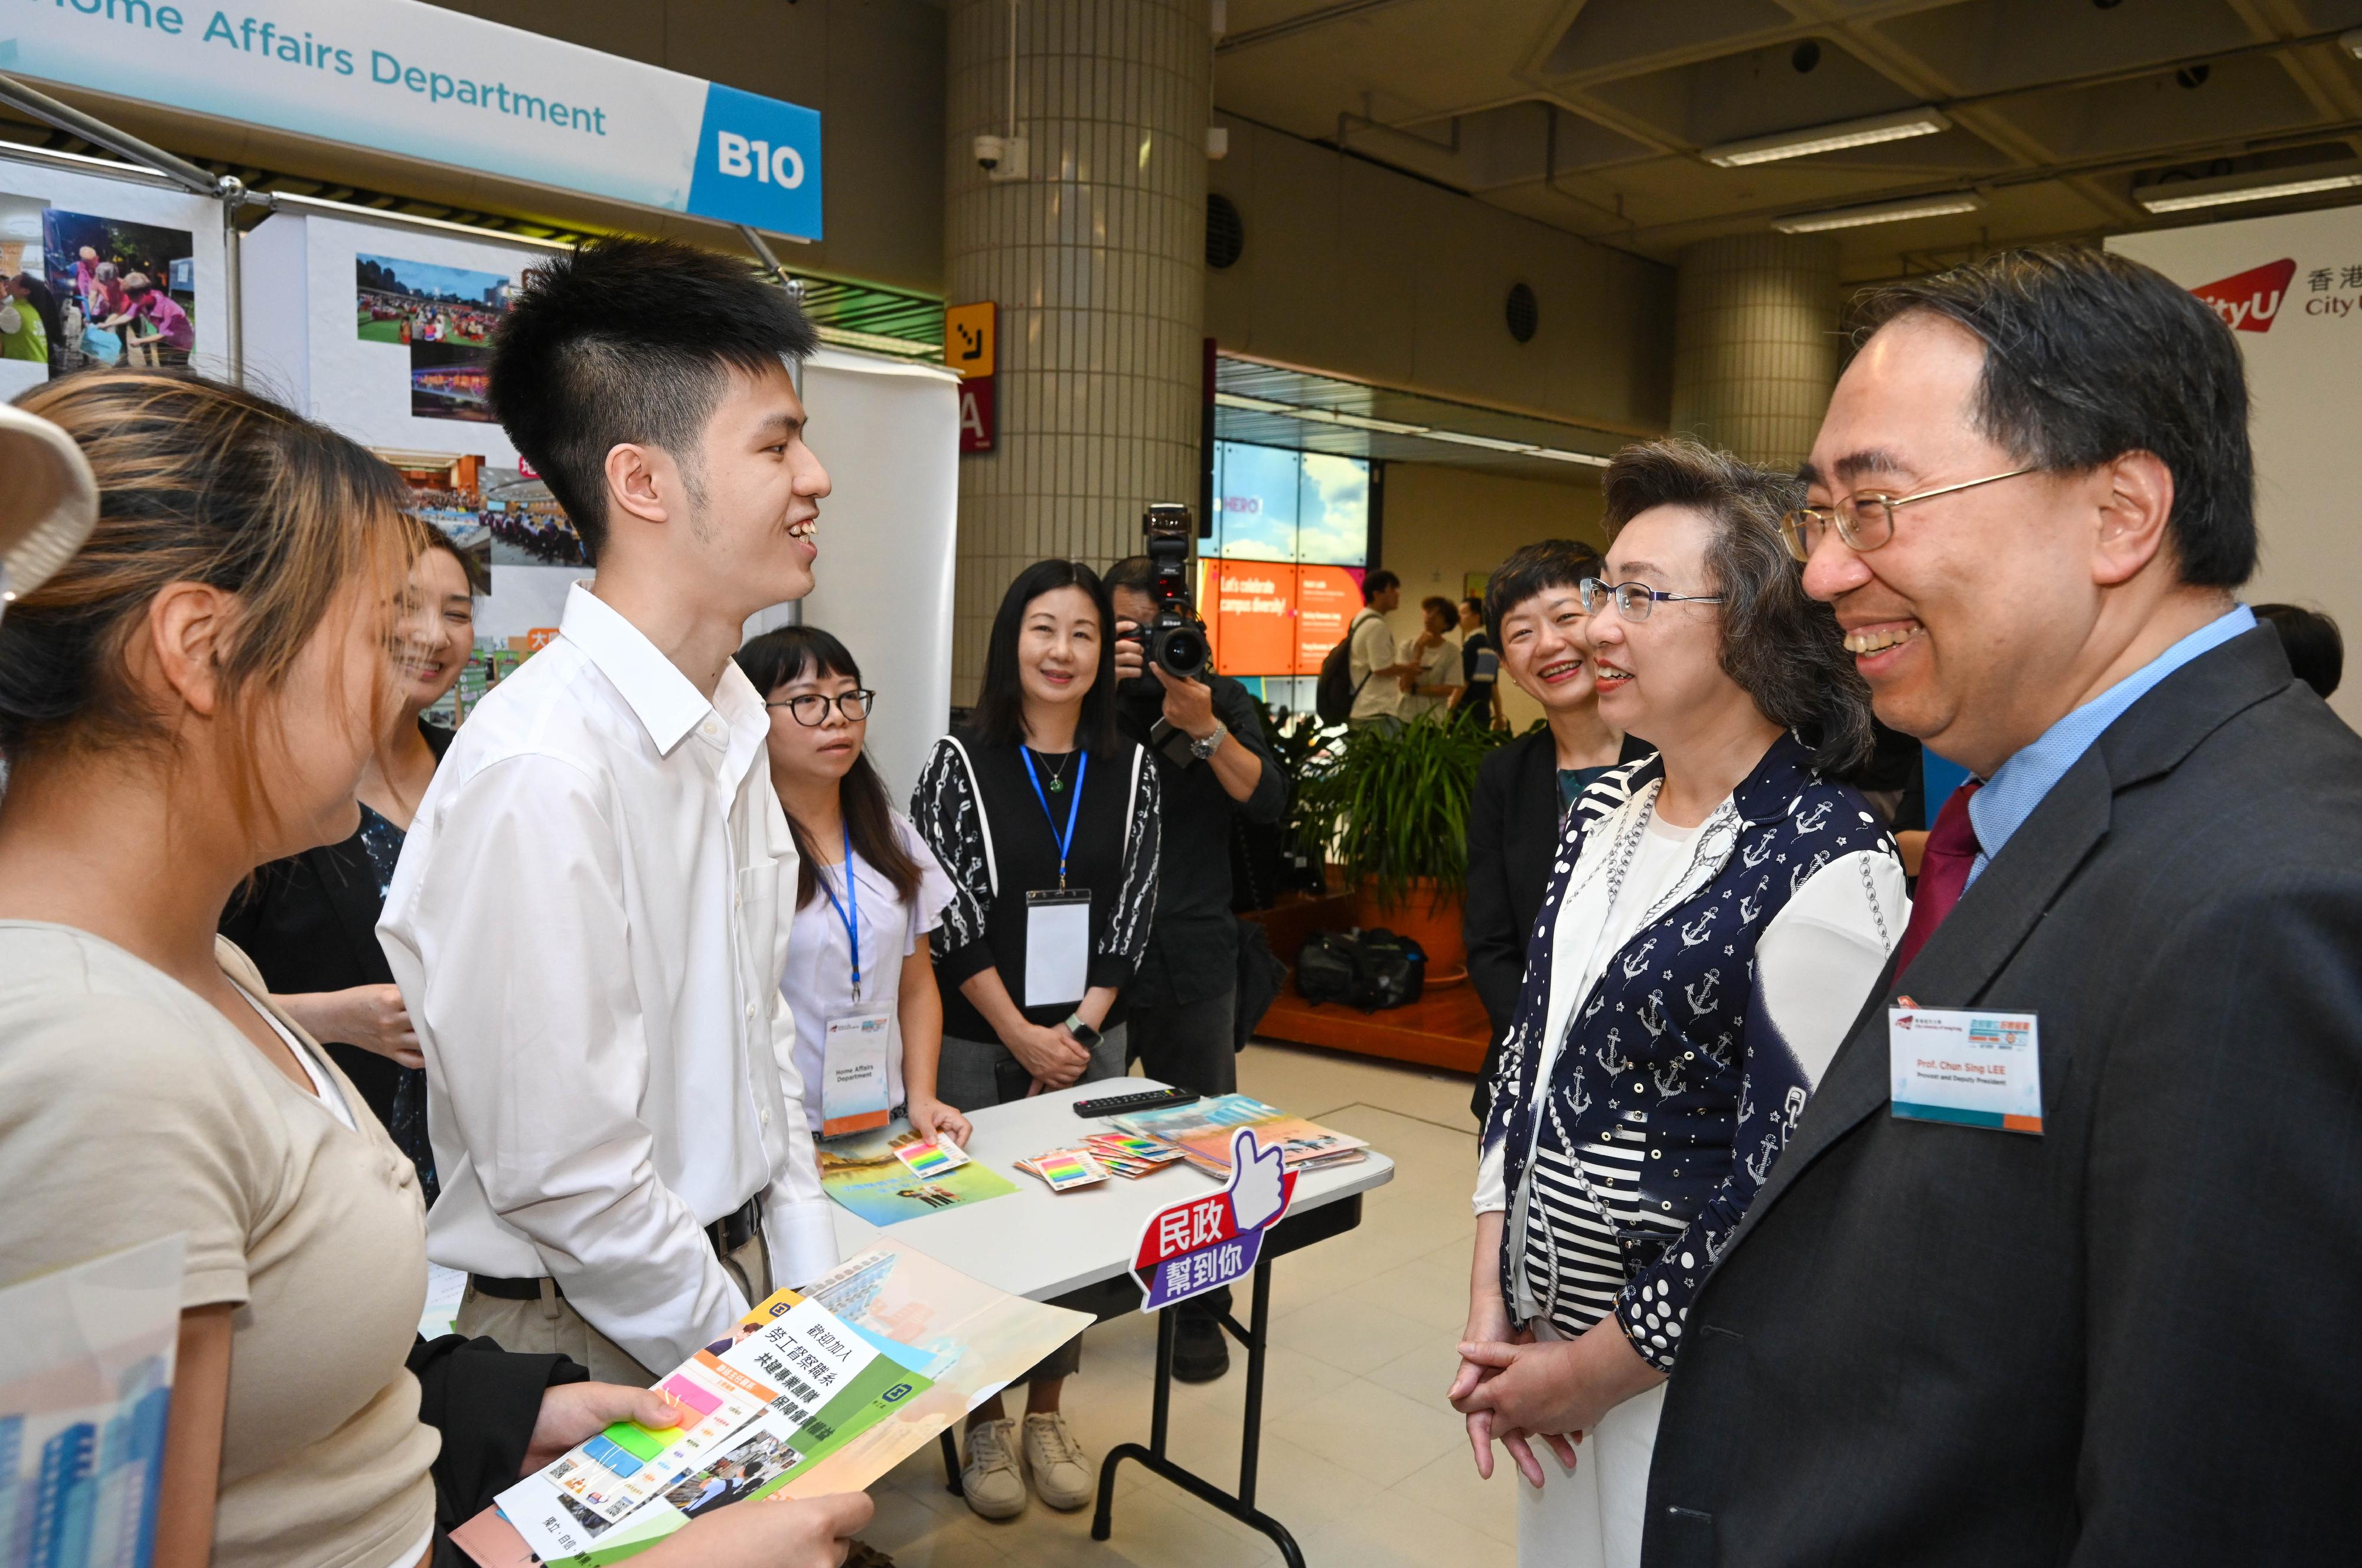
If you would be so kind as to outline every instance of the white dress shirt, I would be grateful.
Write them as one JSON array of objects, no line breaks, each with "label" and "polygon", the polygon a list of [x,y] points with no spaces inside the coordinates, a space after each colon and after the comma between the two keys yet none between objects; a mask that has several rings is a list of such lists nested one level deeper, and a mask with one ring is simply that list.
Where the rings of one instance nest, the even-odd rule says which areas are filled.
[{"label": "white dress shirt", "polygon": [[837,1262],[833,1231],[792,1066],[795,1027],[776,984],[785,964],[798,856],[767,773],[763,700],[734,664],[725,667],[712,703],[624,616],[578,583],[569,592],[558,636],[473,709],[431,781],[405,842],[378,932],[425,1055],[430,1132],[442,1193],[429,1218],[429,1257],[450,1268],[502,1277],[554,1277],[581,1317],[648,1367],[667,1370],[728,1331],[747,1305],[701,1230],[761,1194],[777,1283],[812,1280]]}]

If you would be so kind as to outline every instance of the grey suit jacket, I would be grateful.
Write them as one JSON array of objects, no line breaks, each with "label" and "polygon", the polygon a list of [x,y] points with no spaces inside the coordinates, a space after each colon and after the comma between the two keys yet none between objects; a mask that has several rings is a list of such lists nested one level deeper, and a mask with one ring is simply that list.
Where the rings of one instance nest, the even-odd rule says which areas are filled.
[{"label": "grey suit jacket", "polygon": [[[2275,635],[2259,628],[2191,662],[2136,703],[2070,768],[1931,938],[1905,979],[1874,993],[1694,1312],[1654,1452],[1644,1560],[1652,1568],[1708,1564],[2312,1564],[2362,1561],[2353,1499],[2362,1448],[2362,742],[2290,674]],[[1892,1118],[1886,1007],[1901,990],[1927,1007],[1987,1006],[2038,1011],[2045,1132],[2037,1137]]]}]

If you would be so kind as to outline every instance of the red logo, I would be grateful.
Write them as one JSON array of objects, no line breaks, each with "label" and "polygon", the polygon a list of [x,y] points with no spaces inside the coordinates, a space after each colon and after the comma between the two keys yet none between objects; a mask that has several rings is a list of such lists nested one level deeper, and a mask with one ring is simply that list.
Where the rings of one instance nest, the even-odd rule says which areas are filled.
[{"label": "red logo", "polygon": [[2291,282],[2296,265],[2292,259],[2280,259],[2212,283],[2198,286],[2191,292],[2218,313],[2235,331],[2268,332]]}]

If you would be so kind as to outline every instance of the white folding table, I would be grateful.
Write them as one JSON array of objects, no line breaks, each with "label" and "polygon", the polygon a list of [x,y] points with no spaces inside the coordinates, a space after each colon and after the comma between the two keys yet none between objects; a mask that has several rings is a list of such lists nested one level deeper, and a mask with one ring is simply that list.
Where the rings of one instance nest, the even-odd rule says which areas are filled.
[{"label": "white folding table", "polygon": [[[1015,1194],[910,1219],[890,1227],[895,1239],[1009,1294],[1091,1311],[1100,1321],[1140,1309],[1141,1295],[1130,1270],[1147,1216],[1187,1197],[1220,1190],[1220,1183],[1187,1165],[1139,1180],[1116,1179],[1059,1194],[1014,1168],[1014,1162],[1112,1128],[1109,1121],[1077,1118],[1074,1102],[1163,1088],[1155,1080],[1121,1077],[974,1112],[967,1153],[1019,1184]],[[1288,1213],[1269,1231],[1253,1275],[1249,1323],[1225,1313],[1221,1323],[1246,1350],[1244,1419],[1239,1489],[1231,1494],[1170,1460],[1166,1452],[1175,1328],[1171,1311],[1160,1315],[1150,1442],[1120,1444],[1102,1462],[1092,1535],[1102,1541],[1111,1534],[1114,1476],[1120,1463],[1129,1459],[1270,1536],[1291,1568],[1304,1568],[1300,1551],[1285,1525],[1254,1508],[1272,1262],[1275,1258],[1358,1226],[1362,1194],[1392,1179],[1394,1161],[1373,1149],[1358,1163],[1301,1172]],[[838,1206],[833,1216],[842,1255],[850,1256],[871,1246],[881,1230]],[[959,1485],[955,1436],[948,1430],[942,1438],[947,1475],[954,1491]]]}]

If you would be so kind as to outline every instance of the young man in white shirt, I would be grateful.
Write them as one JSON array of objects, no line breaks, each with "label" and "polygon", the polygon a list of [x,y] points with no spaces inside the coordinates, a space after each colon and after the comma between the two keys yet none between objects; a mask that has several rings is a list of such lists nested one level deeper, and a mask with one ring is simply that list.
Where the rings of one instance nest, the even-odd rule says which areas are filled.
[{"label": "young man in white shirt", "polygon": [[512,1349],[567,1353],[604,1381],[648,1383],[712,1341],[777,1286],[811,1279],[837,1261],[779,989],[798,857],[767,774],[764,701],[731,660],[749,614],[810,592],[825,470],[803,441],[805,415],[788,367],[815,348],[813,329],[791,300],[731,259],[669,243],[615,240],[535,268],[498,333],[491,369],[493,409],[572,521],[597,575],[569,590],[558,635],[474,709],[420,802],[379,930],[426,1058],[430,1133],[444,1187],[428,1221],[430,1257],[470,1275],[457,1323]]},{"label": "young man in white shirt", "polygon": [[1428,642],[1424,636],[1414,643],[1407,657],[1399,657],[1396,638],[1385,617],[1401,604],[1400,578],[1384,568],[1368,574],[1361,584],[1365,605],[1349,626],[1349,674],[1357,690],[1348,723],[1352,727],[1399,727],[1404,690],[1400,678],[1417,676]]}]

